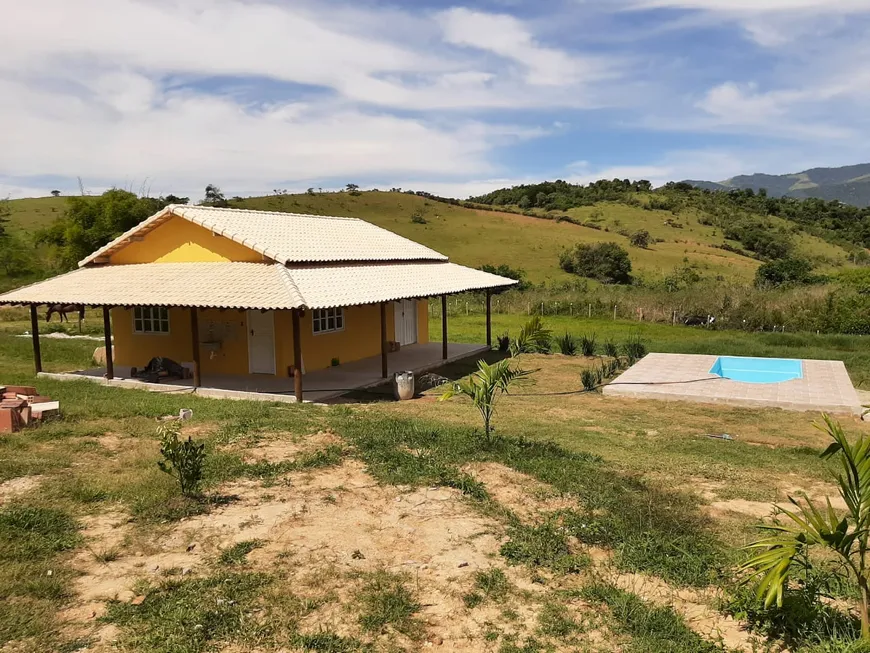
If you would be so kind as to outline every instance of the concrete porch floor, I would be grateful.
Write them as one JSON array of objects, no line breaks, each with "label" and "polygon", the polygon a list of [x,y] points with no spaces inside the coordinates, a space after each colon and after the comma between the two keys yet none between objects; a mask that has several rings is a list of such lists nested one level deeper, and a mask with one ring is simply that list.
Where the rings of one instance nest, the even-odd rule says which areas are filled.
[{"label": "concrete porch floor", "polygon": [[[439,341],[403,347],[400,351],[388,354],[389,379],[381,378],[381,357],[377,356],[307,373],[303,377],[303,400],[307,402],[325,402],[352,391],[375,387],[389,381],[395,372],[412,371],[418,375],[462,359],[480,356],[491,349],[485,345],[448,343],[448,360],[442,360],[442,346]],[[164,392],[194,393],[203,397],[284,402],[295,403],[293,379],[264,375],[229,375],[203,374],[201,387],[194,389],[192,379],[176,380],[169,383],[149,383],[130,377],[130,367],[116,366],[114,380],[105,379],[105,367],[64,373],[39,373],[41,377],[63,380],[89,380],[110,386]]]}]

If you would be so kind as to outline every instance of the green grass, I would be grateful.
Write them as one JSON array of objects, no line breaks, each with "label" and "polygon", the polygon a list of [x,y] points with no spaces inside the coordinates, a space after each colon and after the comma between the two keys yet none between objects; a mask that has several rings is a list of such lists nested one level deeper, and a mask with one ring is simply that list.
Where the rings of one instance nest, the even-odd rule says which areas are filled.
[{"label": "green grass", "polygon": [[611,627],[616,633],[630,635],[630,641],[622,650],[628,653],[710,653],[723,652],[724,648],[703,639],[688,627],[682,618],[669,607],[651,605],[636,595],[605,584],[594,584],[581,591],[584,599],[606,605],[609,609]]},{"label": "green grass", "polygon": [[140,605],[111,601],[104,620],[122,627],[121,641],[125,647],[154,653],[199,653],[218,649],[218,643],[236,643],[248,647],[255,646],[268,637],[268,631],[249,616],[260,594],[271,581],[268,576],[258,573],[233,573],[186,580],[168,580],[157,586],[144,586],[139,589],[146,597]]},{"label": "green grass", "polygon": [[225,565],[237,565],[245,563],[247,559],[247,555],[252,551],[265,545],[262,540],[246,540],[237,543],[223,550],[219,557],[219,563]]},{"label": "green grass", "polygon": [[363,583],[356,596],[356,600],[359,610],[359,622],[363,630],[374,633],[385,633],[388,627],[413,639],[419,639],[423,632],[423,625],[415,616],[422,607],[415,595],[407,586],[408,578],[403,575],[392,573],[384,570],[380,570],[363,575]]},{"label": "green grass", "polygon": [[74,574],[60,557],[80,544],[77,522],[69,513],[58,508],[20,503],[14,503],[0,509],[0,603],[4,606],[0,613],[0,646],[14,640],[39,636],[50,642],[57,637],[55,612],[70,596],[70,583]]}]

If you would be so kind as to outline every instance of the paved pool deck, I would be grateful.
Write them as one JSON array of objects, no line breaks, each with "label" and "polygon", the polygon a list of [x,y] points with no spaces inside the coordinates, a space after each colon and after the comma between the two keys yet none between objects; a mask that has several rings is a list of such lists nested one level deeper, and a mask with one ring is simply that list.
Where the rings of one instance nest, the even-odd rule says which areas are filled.
[{"label": "paved pool deck", "polygon": [[804,378],[769,384],[745,383],[722,378],[709,373],[718,356],[714,355],[698,355],[651,353],[603,388],[604,395],[660,400],[700,402],[752,407],[779,408],[789,410],[861,415],[862,409],[861,401],[842,362],[829,360],[802,360]]}]

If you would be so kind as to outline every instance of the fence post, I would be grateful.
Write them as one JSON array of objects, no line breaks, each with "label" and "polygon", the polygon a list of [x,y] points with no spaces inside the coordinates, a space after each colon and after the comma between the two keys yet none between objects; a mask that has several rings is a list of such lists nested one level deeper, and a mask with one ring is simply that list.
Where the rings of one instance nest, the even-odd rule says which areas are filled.
[{"label": "fence post", "polygon": [[590,320],[592,316],[592,309],[591,302],[588,306],[588,316]]},{"label": "fence post", "polygon": [[614,304],[613,311],[613,320],[616,320],[617,318],[617,306],[618,305]]}]

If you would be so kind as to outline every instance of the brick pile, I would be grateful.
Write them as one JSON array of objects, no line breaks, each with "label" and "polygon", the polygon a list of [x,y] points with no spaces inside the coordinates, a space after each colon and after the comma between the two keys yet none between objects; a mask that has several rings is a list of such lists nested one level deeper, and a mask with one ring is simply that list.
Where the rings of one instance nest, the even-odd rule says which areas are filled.
[{"label": "brick pile", "polygon": [[15,432],[34,421],[59,413],[59,402],[38,394],[35,387],[29,386],[0,386],[0,433],[10,433]]}]

